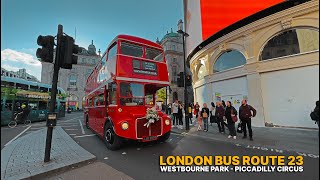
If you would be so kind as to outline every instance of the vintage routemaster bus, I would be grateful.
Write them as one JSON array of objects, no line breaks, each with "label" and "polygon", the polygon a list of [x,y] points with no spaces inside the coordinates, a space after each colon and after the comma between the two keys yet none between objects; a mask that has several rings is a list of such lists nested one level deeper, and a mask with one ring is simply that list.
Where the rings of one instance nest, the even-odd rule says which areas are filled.
[{"label": "vintage routemaster bus", "polygon": [[163,49],[159,44],[137,37],[126,35],[118,35],[110,44],[91,74],[88,78],[85,90],[86,93],[84,115],[84,123],[104,140],[108,149],[115,150],[120,148],[125,139],[137,140],[142,142],[151,141],[164,141],[169,138],[171,129],[171,121],[170,117],[159,110],[156,111],[159,117],[157,121],[147,126],[146,110],[155,106],[156,92],[159,89],[169,85],[169,80],[167,67]]}]

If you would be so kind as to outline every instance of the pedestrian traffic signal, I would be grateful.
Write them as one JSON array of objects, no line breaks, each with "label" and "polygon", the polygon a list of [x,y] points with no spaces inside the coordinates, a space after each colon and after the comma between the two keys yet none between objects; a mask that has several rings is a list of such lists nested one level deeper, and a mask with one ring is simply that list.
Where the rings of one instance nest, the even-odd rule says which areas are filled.
[{"label": "pedestrian traffic signal", "polygon": [[42,46],[42,48],[38,48],[36,52],[36,55],[38,59],[39,57],[41,61],[51,63],[53,62],[53,58],[54,44],[54,37],[52,36],[43,36],[39,35],[37,39],[37,44],[40,46]]},{"label": "pedestrian traffic signal", "polygon": [[191,75],[187,75],[186,80],[186,86],[192,86],[192,80]]},{"label": "pedestrian traffic signal", "polygon": [[79,50],[79,46],[74,44],[74,40],[72,37],[65,35],[67,36],[62,36],[61,39],[60,43],[61,43],[60,61],[60,67],[66,69],[72,69],[72,64],[77,64],[78,57],[75,55],[73,54],[77,54]]},{"label": "pedestrian traffic signal", "polygon": [[178,87],[184,87],[184,73],[182,72],[180,72],[179,77],[177,80],[177,83]]}]

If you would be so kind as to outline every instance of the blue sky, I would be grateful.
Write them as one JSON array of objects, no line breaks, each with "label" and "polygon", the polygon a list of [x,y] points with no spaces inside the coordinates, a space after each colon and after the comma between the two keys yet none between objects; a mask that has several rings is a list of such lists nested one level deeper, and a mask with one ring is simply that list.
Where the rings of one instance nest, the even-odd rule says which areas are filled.
[{"label": "blue sky", "polygon": [[103,52],[114,37],[119,34],[128,34],[144,38],[155,41],[157,37],[162,38],[172,27],[175,32],[178,20],[183,18],[183,0],[98,0],[94,1],[74,0],[57,0],[53,1],[35,0],[1,0],[1,66],[9,70],[15,71],[20,68],[26,68],[28,73],[35,75],[39,80],[41,73],[41,65],[36,58],[35,53],[38,47],[36,40],[39,35],[56,35],[58,24],[62,24],[64,28],[64,32],[69,35],[74,37],[76,28],[76,44],[86,48],[93,40],[97,50],[99,49]]}]

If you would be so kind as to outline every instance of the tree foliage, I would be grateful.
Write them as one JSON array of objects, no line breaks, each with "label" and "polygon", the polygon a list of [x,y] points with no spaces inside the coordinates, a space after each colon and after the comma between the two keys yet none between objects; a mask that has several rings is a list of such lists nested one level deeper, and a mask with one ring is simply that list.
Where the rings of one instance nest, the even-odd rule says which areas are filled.
[{"label": "tree foliage", "polygon": [[157,97],[162,99],[165,100],[166,98],[166,88],[165,87],[160,89],[159,89],[156,94],[157,94]]}]

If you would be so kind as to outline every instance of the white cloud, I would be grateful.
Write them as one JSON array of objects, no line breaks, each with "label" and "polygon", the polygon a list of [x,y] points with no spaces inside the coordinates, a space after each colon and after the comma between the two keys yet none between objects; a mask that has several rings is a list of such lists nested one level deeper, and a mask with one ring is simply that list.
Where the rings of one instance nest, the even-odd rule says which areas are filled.
[{"label": "white cloud", "polygon": [[35,66],[41,66],[41,62],[35,57],[33,55],[17,51],[10,49],[3,49],[5,50],[1,50],[1,60],[4,61],[8,61],[24,63],[25,64]]},{"label": "white cloud", "polygon": [[[14,71],[15,72],[22,68],[26,69],[28,73],[34,76],[40,80],[41,78],[41,70],[42,68],[41,63],[35,56],[31,54],[25,53],[27,51],[31,52],[32,54],[33,49],[23,49],[20,51],[13,50],[11,49],[3,49],[5,50],[1,50],[1,67],[10,71]],[[25,51],[23,52],[21,52],[21,51]]]},{"label": "white cloud", "polygon": [[16,67],[6,64],[2,65],[1,63],[1,67],[9,71],[14,71],[15,72],[19,70],[21,68]]}]

